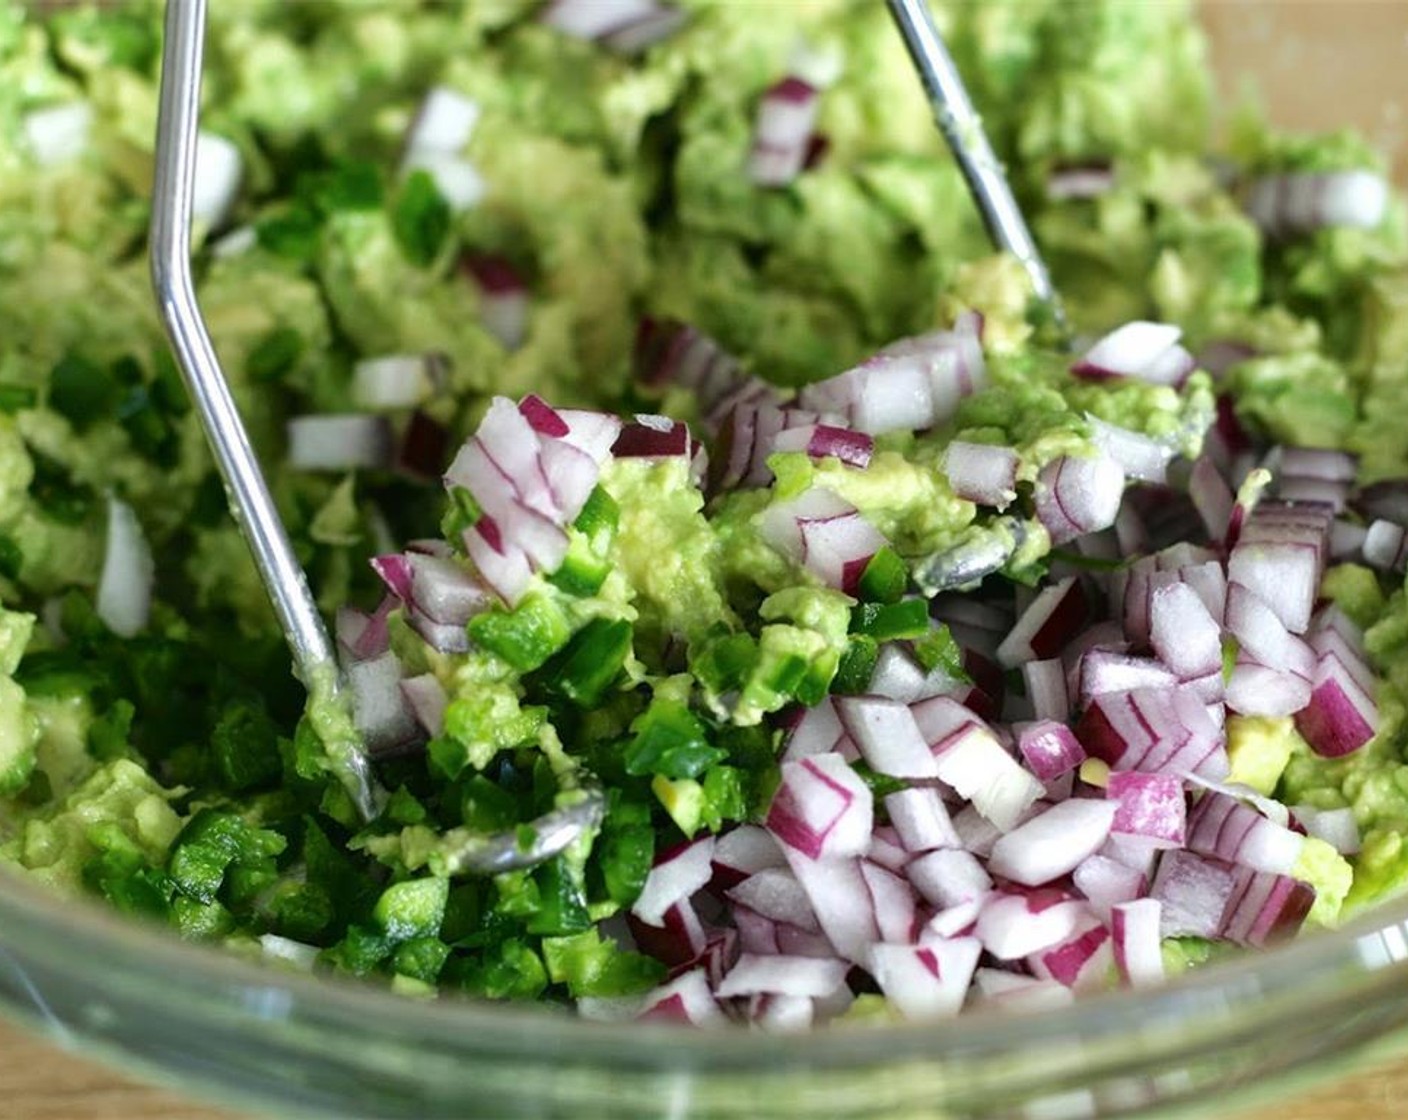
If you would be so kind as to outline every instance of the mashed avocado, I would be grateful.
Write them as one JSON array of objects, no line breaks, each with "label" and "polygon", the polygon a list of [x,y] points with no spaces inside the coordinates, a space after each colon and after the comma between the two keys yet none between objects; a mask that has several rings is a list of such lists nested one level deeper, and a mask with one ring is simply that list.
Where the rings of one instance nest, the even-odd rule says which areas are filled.
[{"label": "mashed avocado", "polygon": [[[668,36],[634,48],[553,27],[554,4],[502,2],[234,4],[211,12],[203,128],[238,157],[230,207],[199,222],[198,289],[212,337],[300,560],[361,684],[351,711],[320,681],[308,705],[236,527],[149,299],[145,265],[161,7],[0,3],[0,854],[38,878],[172,925],[185,937],[247,945],[264,934],[307,944],[323,969],[493,998],[608,999],[642,994],[685,959],[626,926],[656,859],[764,816],[779,784],[779,750],[805,709],[870,689],[944,686],[997,713],[1024,689],[971,640],[993,618],[993,587],[1124,576],[1125,526],[1070,541],[1042,513],[1063,470],[1106,465],[1112,437],[1173,465],[1169,490],[1142,488],[1152,526],[1210,431],[1357,453],[1361,483],[1408,476],[1399,418],[1408,399],[1408,226],[1397,200],[1373,224],[1268,237],[1245,203],[1259,177],[1379,170],[1378,157],[1353,136],[1286,137],[1247,117],[1212,162],[1205,48],[1187,3],[932,3],[1055,275],[1081,345],[1132,319],[1176,324],[1200,368],[1174,378],[1080,379],[1015,261],[993,253],[882,4],[836,0],[777,5],[680,0]],[[1361,627],[1380,682],[1378,734],[1343,760],[1317,756],[1289,718],[1234,716],[1227,725],[1229,781],[1290,805],[1353,809],[1364,849],[1348,861],[1320,839],[1305,843],[1292,874],[1316,890],[1308,921],[1322,926],[1408,887],[1408,605],[1398,576],[1343,562],[1321,587]],[[876,426],[861,458],[791,446],[737,460],[739,402],[775,401],[803,426],[845,427],[860,404],[806,390],[874,358],[904,366],[895,339],[951,347],[927,374],[924,421]],[[438,476],[500,397],[624,416],[636,448],[593,444],[578,413],[553,414],[575,441],[508,503],[490,508],[457,478],[446,497]],[[606,787],[601,825],[540,867],[479,879],[445,874],[446,839],[514,829],[552,808],[582,770]],[[790,77],[817,98],[799,174],[773,187],[748,175],[762,107]],[[112,584],[123,554],[112,503],[130,511],[157,573],[135,628],[114,624]],[[289,422],[337,419],[366,436],[358,454],[317,466],[297,460]],[[980,500],[952,480],[954,443],[1005,457],[1000,497]],[[337,780],[358,731],[376,745],[373,820]],[[414,148],[437,95],[457,114],[448,148]],[[1165,939],[1170,972],[1202,963],[1226,947],[1197,937]],[[542,434],[527,404],[495,454],[507,461]],[[848,774],[880,800],[904,784],[857,761]],[[957,588],[975,598],[932,608],[924,596]]]}]

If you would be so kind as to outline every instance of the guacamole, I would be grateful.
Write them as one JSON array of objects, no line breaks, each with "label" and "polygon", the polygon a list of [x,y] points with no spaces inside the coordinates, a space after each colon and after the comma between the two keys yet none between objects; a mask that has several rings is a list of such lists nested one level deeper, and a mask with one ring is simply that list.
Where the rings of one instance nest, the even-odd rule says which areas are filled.
[{"label": "guacamole", "polygon": [[[25,873],[200,940],[425,993],[574,1002],[585,1012],[709,1020],[723,999],[736,1017],[786,1028],[844,1014],[852,997],[828,956],[864,966],[897,1015],[950,1013],[1015,982],[1075,989],[1149,977],[1125,959],[1124,907],[1163,883],[1163,973],[1269,938],[1261,909],[1236,934],[1197,918],[1196,883],[1286,900],[1276,919],[1325,927],[1408,886],[1408,611],[1400,558],[1370,562],[1364,534],[1391,511],[1408,459],[1395,419],[1408,395],[1408,241],[1378,157],[1352,135],[1285,136],[1248,117],[1213,155],[1206,47],[1185,3],[936,3],[932,5],[1066,300],[1074,341],[1032,303],[1019,265],[993,253],[882,4],[834,0],[779,5],[641,1],[638,26],[601,27],[573,0],[406,4],[258,1],[211,10],[197,225],[199,298],[231,387],[340,654],[377,783],[376,816],[364,820],[326,746],[349,737],[300,687],[157,322],[146,265],[160,7],[0,4],[0,852]],[[1100,699],[1056,661],[1087,624],[1146,674],[1118,695],[1169,682],[1119,599],[1131,581],[1229,559],[1243,515],[1255,522],[1261,475],[1233,496],[1269,446],[1345,452],[1333,562],[1316,586],[1364,649],[1376,727],[1335,758],[1345,719],[1222,701],[1262,652],[1213,628],[1217,666],[1186,684],[1217,711],[1204,787],[1171,795],[1275,825],[1349,809],[1354,842],[1307,838],[1276,872],[1208,851],[1201,880],[1105,831],[1067,867],[1032,871],[1021,854],[1034,812],[1101,813],[1134,772]],[[605,793],[602,821],[541,865],[482,878],[459,872],[453,843],[518,828],[577,797],[588,780]],[[991,887],[1070,923],[1059,937],[973,972],[999,912],[957,889],[946,851]],[[897,764],[895,726],[938,726],[963,701],[955,749]],[[1024,633],[1017,619],[1079,597],[1081,623]],[[1126,368],[1110,342],[1126,323],[1159,345]],[[871,926],[816,902],[830,884],[868,902]],[[790,170],[765,182],[748,170],[781,146]],[[791,979],[748,979],[769,944]],[[817,795],[842,805],[824,829],[806,816]],[[961,990],[923,994],[945,969],[966,976]],[[1054,664],[1065,709],[1039,707]],[[951,840],[907,844],[953,814]],[[1039,759],[1074,744],[1077,756],[1046,774]],[[1050,947],[1089,946],[1074,967]],[[1188,736],[1212,718],[1181,708]]]}]

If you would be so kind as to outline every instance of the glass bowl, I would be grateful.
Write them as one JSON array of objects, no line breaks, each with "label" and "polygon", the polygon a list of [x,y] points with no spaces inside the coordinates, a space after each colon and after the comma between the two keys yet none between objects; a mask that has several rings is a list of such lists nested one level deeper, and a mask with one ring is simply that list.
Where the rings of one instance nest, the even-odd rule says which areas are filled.
[{"label": "glass bowl", "polygon": [[[295,974],[184,943],[89,903],[59,897],[0,867],[0,1002],[9,1014],[90,1056],[235,1106],[283,1115],[448,1118],[782,1118],[1064,1118],[1229,1110],[1229,1101],[1285,1093],[1366,1049],[1408,1048],[1408,900],[1383,907],[1343,931],[1310,936],[1270,954],[1250,955],[1205,968],[1155,991],[1100,995],[1063,1009],[1019,1015],[982,1009],[947,1022],[899,1027],[857,1027],[793,1036],[586,1023],[549,1009],[410,999],[346,981]],[[1203,5],[1225,91],[1239,94],[1246,77],[1261,87],[1278,123],[1311,127],[1356,123],[1394,156],[1402,182],[1406,164],[1397,104],[1384,91],[1408,52],[1408,4],[1371,2],[1293,4],[1225,1]]]},{"label": "glass bowl", "polygon": [[1369,1043],[1408,1034],[1408,904],[1397,903],[1344,930],[1304,938],[1284,949],[1208,967],[1157,990],[1098,995],[1061,1010],[1016,1014],[984,1009],[947,1021],[898,1027],[853,1027],[792,1036],[584,1022],[547,1008],[413,1000],[352,982],[295,974],[182,942],[86,903],[60,898],[5,871],[0,880],[0,1002],[60,1041],[83,1046],[92,1055],[234,1105],[284,1115],[508,1120],[512,1118],[750,1120],[764,1117],[896,1120],[1017,1117],[1046,1120],[1127,1115],[1213,1103],[1225,1115],[1231,1095],[1288,1089]]}]

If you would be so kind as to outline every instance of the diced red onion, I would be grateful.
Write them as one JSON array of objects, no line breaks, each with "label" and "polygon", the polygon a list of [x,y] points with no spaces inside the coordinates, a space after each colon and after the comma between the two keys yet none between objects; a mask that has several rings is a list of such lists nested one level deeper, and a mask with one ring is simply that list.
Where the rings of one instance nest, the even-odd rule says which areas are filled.
[{"label": "diced red onion", "polygon": [[1181,329],[1172,325],[1133,320],[1099,339],[1071,369],[1079,377],[1097,380],[1114,377],[1132,377],[1160,384],[1178,385],[1194,368],[1193,358],[1178,344],[1182,334]]},{"label": "diced red onion", "polygon": [[853,962],[863,962],[867,947],[879,939],[879,930],[867,886],[861,871],[861,861],[853,858],[813,860],[797,850],[785,846],[790,865],[806,891],[818,920],[835,953]]},{"label": "diced red onion", "polygon": [[417,407],[439,391],[444,382],[446,358],[442,353],[430,352],[418,354],[402,354],[364,359],[356,363],[353,370],[352,398],[357,407],[372,410],[390,410]]},{"label": "diced red onion", "polygon": [[[1022,769],[990,731],[956,703],[942,696],[914,705],[914,712],[922,733],[934,749],[939,779],[973,804],[980,813],[1000,829],[1011,829],[1044,790],[1036,778]],[[965,714],[956,720],[945,703]]]},{"label": "diced red onion", "polygon": [[1218,553],[1212,549],[1183,541],[1165,547],[1154,556],[1158,570],[1165,572],[1179,572],[1188,567],[1218,561]]},{"label": "diced red onion", "polygon": [[1179,568],[1177,576],[1198,594],[1213,619],[1224,619],[1226,599],[1226,578],[1220,563],[1216,561]]},{"label": "diced red onion", "polygon": [[889,642],[881,646],[867,690],[870,694],[900,701],[909,704],[938,695],[947,694],[960,685],[940,667],[927,672],[911,657],[899,643]]},{"label": "diced red onion", "polygon": [[1098,697],[1127,692],[1134,689],[1173,688],[1179,683],[1179,676],[1158,660],[1097,647],[1084,653],[1080,660],[1079,696],[1082,707],[1087,707]]},{"label": "diced red onion", "polygon": [[[704,414],[718,422],[724,419],[723,405],[740,387],[754,384],[744,379],[736,359],[728,353],[713,339],[690,326],[673,321],[645,318],[639,324],[633,356],[633,372],[637,380],[649,386],[676,385],[693,391]],[[755,401],[750,391],[747,404],[778,403],[774,392],[761,394]],[[728,411],[745,402],[735,401]]]},{"label": "diced red onion", "polygon": [[1362,686],[1351,670],[1332,649],[1320,655],[1316,661],[1310,698],[1307,704],[1295,717],[1297,730],[1317,754],[1326,757],[1339,757],[1356,751],[1371,739],[1378,729],[1379,713],[1373,695]]},{"label": "diced red onion", "polygon": [[420,737],[414,716],[401,687],[403,668],[399,658],[389,650],[374,658],[350,662],[344,669],[351,696],[354,722],[369,751],[374,755],[391,753]]},{"label": "diced red onion", "polygon": [[1116,905],[1144,897],[1148,883],[1142,872],[1097,852],[1085,860],[1073,871],[1072,880],[1075,887],[1088,901],[1095,914],[1108,924],[1113,909]]},{"label": "diced red onion", "polygon": [[1353,494],[1352,505],[1366,520],[1383,519],[1399,524],[1408,524],[1408,478],[1399,477],[1379,481],[1361,488]]},{"label": "diced red onion", "polygon": [[468,255],[461,259],[461,273],[474,284],[478,294],[478,309],[480,321],[487,331],[507,349],[514,350],[521,346],[526,336],[530,306],[530,294],[526,282],[508,259],[497,255]]},{"label": "diced red onion", "polygon": [[1331,527],[1330,538],[1330,555],[1336,562],[1355,561],[1363,558],[1363,549],[1367,539],[1367,529],[1363,526],[1342,518],[1337,518]]},{"label": "diced red onion", "polygon": [[828,698],[816,707],[803,709],[800,718],[787,735],[781,761],[791,762],[802,758],[832,752],[846,735],[834,705],[834,699]]},{"label": "diced red onion", "polygon": [[887,795],[884,799],[885,808],[904,848],[911,853],[921,853],[941,848],[957,848],[961,842],[953,826],[949,813],[934,789],[914,787]]},{"label": "diced red onion", "polygon": [[1147,987],[1161,982],[1165,976],[1162,955],[1161,921],[1162,905],[1157,899],[1144,898],[1116,904],[1112,909],[1110,922],[1115,962],[1125,982],[1135,988]]},{"label": "diced red onion", "polygon": [[1262,947],[1290,939],[1298,932],[1315,901],[1316,893],[1313,887],[1284,875],[1239,868],[1236,884],[1222,918],[1222,933],[1225,938],[1247,946]]},{"label": "diced red onion", "polygon": [[976,938],[955,938],[947,941],[936,940],[921,946],[878,944],[871,947],[866,958],[866,967],[892,1006],[904,1017],[910,1019],[926,1019],[954,1015],[961,1009],[982,948]]},{"label": "diced red onion", "polygon": [[1077,735],[1088,752],[1116,769],[1158,773],[1195,773],[1217,780],[1226,776],[1229,766],[1221,733],[1198,698],[1180,690],[1137,689],[1122,693],[1109,693],[1094,698],[1076,728]]},{"label": "diced red onion", "polygon": [[612,447],[612,454],[618,458],[640,458],[658,460],[680,457],[687,458],[693,453],[688,426],[667,417],[645,414],[636,414],[635,422],[625,424]]},{"label": "diced red onion", "polygon": [[1223,540],[1227,535],[1235,504],[1235,495],[1210,457],[1202,456],[1194,462],[1189,479],[1189,495],[1210,539],[1217,541]]},{"label": "diced red onion", "polygon": [[1132,502],[1122,502],[1113,527],[1121,554],[1126,557],[1136,555],[1147,550],[1149,539],[1148,532],[1138,511]]},{"label": "diced red onion", "polygon": [[[1031,701],[1034,715],[1037,720],[1064,722],[1068,718],[1071,708],[1064,668],[1059,658],[1042,660],[1030,660],[1023,663],[1021,667],[1028,696]],[[1029,768],[1032,762],[1028,759]]]},{"label": "diced red onion", "polygon": [[904,847],[897,831],[893,826],[887,827],[882,826],[876,828],[872,834],[865,858],[869,861],[896,872],[903,872],[913,857],[913,853]]},{"label": "diced red onion", "polygon": [[804,567],[830,586],[850,593],[856,590],[861,575],[876,552],[888,542],[853,506],[833,492],[822,487],[814,487],[797,498],[769,506],[760,517],[759,530],[764,540],[794,562]]},{"label": "diced red onion", "polygon": [[843,726],[859,748],[868,765],[878,773],[909,780],[934,778],[938,774],[933,755],[923,737],[908,706],[897,701],[876,697],[841,697],[836,700],[836,706]]},{"label": "diced red onion", "polygon": [[1181,850],[1172,850],[1160,857],[1157,873],[1150,889],[1150,895],[1162,903],[1160,936],[1194,936],[1217,939],[1222,930],[1222,916],[1237,884],[1236,869],[1224,862]]},{"label": "diced red onion", "polygon": [[619,435],[623,425],[619,418],[610,414],[592,410],[572,409],[556,409],[557,416],[568,425],[568,434],[562,437],[568,443],[589,455],[599,466],[606,458]]},{"label": "diced red onion", "polygon": [[469,141],[480,116],[480,108],[476,102],[453,90],[442,86],[431,89],[423,100],[405,138],[406,157],[427,154],[458,155]]},{"label": "diced red onion", "polygon": [[490,606],[490,599],[482,585],[454,559],[409,553],[405,555],[410,567],[410,596],[407,602],[434,622],[445,625],[461,626]]},{"label": "diced red onion", "polygon": [[1317,659],[1333,654],[1342,666],[1366,694],[1372,695],[1376,688],[1376,679],[1373,671],[1366,662],[1361,636],[1358,641],[1347,640],[1342,631],[1329,628],[1310,632],[1309,644]]},{"label": "diced red onion", "polygon": [[956,440],[949,444],[944,454],[943,467],[951,487],[957,496],[981,505],[1003,509],[1016,498],[1016,474],[1019,461],[1016,451],[1010,447],[979,444]]},{"label": "diced red onion", "polygon": [[762,956],[744,953],[724,978],[715,995],[721,998],[771,993],[812,998],[828,995],[844,982],[849,966],[845,961],[783,956]]},{"label": "diced red onion", "polygon": [[1012,668],[1031,659],[1049,658],[1059,653],[1084,623],[1090,609],[1083,587],[1075,577],[1068,578],[1043,589],[1019,619],[1007,637],[997,648],[997,659],[1004,668]]},{"label": "diced red onion", "polygon": [[1030,976],[992,968],[980,968],[975,971],[974,984],[980,993],[984,1004],[1004,1011],[1025,1013],[1069,1006],[1075,998],[1074,991],[1055,981],[1039,980]]},{"label": "diced red onion", "polygon": [[989,858],[989,869],[995,875],[1028,886],[1044,885],[1068,873],[1100,848],[1109,834],[1117,809],[1116,804],[1090,799],[1072,799],[1055,805],[998,839]]},{"label": "diced red onion", "polygon": [[946,939],[972,933],[983,904],[983,899],[977,899],[937,911],[921,929],[918,940],[920,944],[925,944],[934,939]]},{"label": "diced red onion", "polygon": [[729,914],[738,932],[740,946],[744,953],[776,954],[781,952],[777,937],[777,923],[753,912],[745,907],[735,904],[730,909]]},{"label": "diced red onion", "polygon": [[340,653],[353,660],[365,660],[379,656],[389,648],[389,637],[386,620],[397,604],[393,596],[386,596],[375,612],[368,614],[350,607],[339,607],[335,617],[335,630]]},{"label": "diced red onion", "polygon": [[52,168],[76,159],[88,149],[94,116],[93,106],[84,100],[30,110],[24,114],[21,122],[25,144],[37,165],[44,168]]},{"label": "diced red onion", "polygon": [[[717,474],[716,488],[722,490],[766,486],[773,480],[773,472],[766,459],[777,450],[807,450],[816,427],[816,414],[806,410],[783,407],[767,401],[739,405],[730,410],[721,427],[718,443],[720,470]],[[787,437],[797,433],[806,433],[800,448],[787,443]],[[869,440],[868,436],[852,433],[860,439]]]},{"label": "diced red onion", "polygon": [[719,836],[716,841],[713,857],[714,869],[713,879],[727,888],[735,885],[751,875],[766,870],[786,867],[786,859],[775,839],[764,829],[755,825],[743,824]]},{"label": "diced red onion", "polygon": [[1358,823],[1353,809],[1349,807],[1324,810],[1305,805],[1298,805],[1291,808],[1293,818],[1306,829],[1307,834],[1326,842],[1342,855],[1354,855],[1359,853],[1362,845]]},{"label": "diced red onion", "polygon": [[935,907],[945,909],[983,900],[992,891],[993,881],[973,852],[961,848],[942,848],[919,856],[908,863],[904,869],[907,877],[919,894]]},{"label": "diced red onion", "polygon": [[1252,183],[1246,199],[1244,209],[1265,235],[1273,239],[1301,236],[1319,229],[1339,227],[1372,229],[1382,222],[1389,200],[1389,188],[1382,176],[1365,168],[1331,172],[1288,172],[1263,176]]},{"label": "diced red onion", "polygon": [[1092,458],[1060,457],[1043,467],[1037,478],[1034,498],[1037,517],[1050,534],[1053,544],[1064,544],[1086,533],[1105,529],[1113,524],[1118,513],[1125,482],[1124,470],[1114,460],[1102,454]]},{"label": "diced red onion", "polygon": [[708,964],[710,934],[691,899],[685,898],[671,905],[665,912],[660,926],[654,926],[629,913],[623,917],[632,942],[637,949],[669,966],[675,974],[702,964]]},{"label": "diced red onion", "polygon": [[[990,856],[993,847],[1003,831],[982,815],[975,806],[968,804],[952,814],[953,825],[965,850],[983,858]],[[1034,807],[1030,806],[1018,816],[1018,822],[1033,811]],[[1040,804],[1034,800],[1033,806]]]},{"label": "diced red onion", "polygon": [[759,102],[748,163],[748,177],[757,185],[769,187],[787,186],[796,178],[804,166],[819,107],[819,91],[807,81],[795,76],[788,76],[767,90]]},{"label": "diced red onion", "polygon": [[532,582],[533,568],[523,550],[504,541],[492,519],[486,516],[463,534],[463,543],[466,551],[486,585],[508,605],[515,605]]},{"label": "diced red onion", "polygon": [[535,394],[527,394],[519,401],[518,410],[538,436],[559,439],[567,438],[571,432],[571,427],[561,413]]},{"label": "diced red onion", "polygon": [[1039,951],[1028,957],[1028,964],[1037,979],[1054,980],[1071,989],[1081,991],[1102,987],[1107,984],[1113,960],[1110,931],[1093,916],[1087,916],[1072,936],[1059,944]]},{"label": "diced red onion", "polygon": [[869,893],[880,940],[900,944],[913,943],[920,924],[918,920],[915,893],[908,881],[900,875],[878,864],[861,859],[860,868],[862,878]]},{"label": "diced red onion", "polygon": [[784,848],[800,852],[810,860],[831,859],[862,854],[866,849],[873,822],[873,797],[868,787],[843,759],[835,755],[818,755],[782,764],[780,782],[767,814],[766,827]]},{"label": "diced red onion", "polygon": [[467,631],[464,625],[438,623],[421,612],[409,609],[404,616],[409,627],[431,648],[443,654],[458,654],[470,652],[470,644]]},{"label": "diced red onion", "polygon": [[221,136],[202,130],[197,134],[194,182],[192,186],[191,218],[194,223],[210,228],[217,228],[225,224],[237,200],[243,174],[244,158],[239,148],[231,141]]},{"label": "diced red onion", "polygon": [[849,466],[863,469],[869,465],[874,450],[874,440],[870,435],[827,424],[810,424],[785,428],[773,439],[772,451],[804,452],[813,459],[835,458]]},{"label": "diced red onion", "polygon": [[1362,544],[1362,552],[1365,562],[1375,568],[1385,571],[1402,571],[1408,561],[1408,549],[1405,545],[1405,540],[1408,536],[1402,525],[1380,519],[1369,525]]},{"label": "diced red onion", "polygon": [[1050,782],[1077,768],[1087,758],[1084,750],[1072,731],[1063,723],[1052,720],[1042,720],[1022,726],[1018,733],[1017,748],[1028,769],[1042,782]]},{"label": "diced red onion", "polygon": [[444,729],[444,716],[448,701],[448,696],[437,678],[431,672],[400,680],[400,687],[405,701],[417,722],[430,737],[440,736]]},{"label": "diced red onion", "polygon": [[1111,191],[1115,184],[1114,171],[1108,163],[1093,163],[1089,164],[1058,166],[1047,175],[1045,190],[1047,198],[1052,201],[1089,200],[1097,198]]},{"label": "diced red onion", "polygon": [[663,926],[666,911],[679,902],[685,901],[708,883],[711,877],[715,838],[711,835],[680,847],[658,859],[647,876],[641,891],[630,912],[647,925]]},{"label": "diced red onion", "polygon": [[1327,505],[1337,514],[1343,512],[1347,504],[1349,484],[1327,480],[1290,476],[1282,476],[1277,480],[1276,491],[1278,498],[1288,502]]},{"label": "diced red onion", "polygon": [[106,538],[104,558],[96,594],[95,607],[98,616],[112,633],[123,638],[131,638],[146,628],[149,618],[155,574],[155,564],[149,544],[133,508],[122,500],[109,496],[107,500]]},{"label": "diced red onion", "polygon": [[610,50],[620,55],[631,56],[639,54],[651,46],[671,36],[686,22],[687,14],[682,8],[660,5],[652,5],[651,10],[631,21],[618,26],[599,37],[599,41]]},{"label": "diced red onion", "polygon": [[1256,522],[1255,516],[1244,530],[1241,538],[1228,559],[1228,581],[1242,583],[1268,604],[1290,631],[1297,634],[1305,632],[1317,593],[1322,565],[1322,551],[1327,533],[1320,534],[1320,544],[1315,544],[1314,534],[1290,529],[1292,539],[1268,540],[1251,535]]},{"label": "diced red onion", "polygon": [[1150,614],[1150,638],[1153,648],[1165,664],[1183,679],[1191,679],[1218,672],[1222,662],[1221,628],[1195,591],[1185,584],[1175,584],[1155,590],[1151,595]]},{"label": "diced red onion", "polygon": [[441,476],[447,460],[450,438],[448,429],[418,408],[407,418],[395,447],[391,465],[395,471],[418,482],[430,483]]},{"label": "diced red onion", "polygon": [[845,416],[854,429],[874,435],[895,431],[926,430],[934,421],[933,391],[926,363],[919,359],[905,355],[876,355],[853,369],[803,388],[798,399],[802,406],[822,412],[834,412]]},{"label": "diced red onion", "polygon": [[817,1018],[816,1000],[806,997],[775,994],[753,995],[748,1001],[746,1016],[748,1022],[769,1033],[795,1033],[810,1029]]},{"label": "diced red onion", "polygon": [[888,431],[925,429],[950,418],[961,400],[983,386],[986,379],[978,324],[970,317],[961,316],[952,332],[937,332],[895,342],[856,368],[802,388],[798,400],[802,407],[845,416],[854,429],[877,435]]},{"label": "diced red onion", "polygon": [[975,933],[985,949],[1000,960],[1020,959],[1060,943],[1074,934],[1091,912],[1084,903],[1059,890],[1052,889],[1027,893],[1001,892],[990,897],[978,918]]},{"label": "diced red onion", "polygon": [[513,402],[503,397],[494,397],[475,435],[462,446],[445,474],[446,485],[464,486],[487,514],[500,521],[510,522],[518,508],[560,523],[563,515],[544,470],[540,440],[530,421]]},{"label": "diced red onion", "polygon": [[788,924],[809,932],[821,932],[806,894],[798,880],[786,866],[779,850],[784,866],[765,868],[752,874],[726,892],[731,901],[775,922]]},{"label": "diced red onion", "polygon": [[778,952],[782,955],[798,956],[819,959],[835,959],[836,953],[828,937],[821,933],[815,933],[784,923],[777,923],[777,938]]},{"label": "diced red onion", "polygon": [[385,417],[365,414],[327,414],[304,416],[290,420],[287,425],[288,461],[291,467],[298,470],[323,471],[345,471],[363,468],[385,468],[390,462],[392,446],[391,431]]},{"label": "diced red onion", "polygon": [[1188,850],[1261,871],[1286,874],[1293,868],[1305,844],[1304,836],[1270,820],[1234,797],[1208,790],[1201,798],[1188,818]]},{"label": "diced red onion", "polygon": [[714,995],[705,969],[698,968],[682,974],[647,994],[637,1018],[642,1021],[670,1022],[698,1027],[721,1026],[728,1022]]},{"label": "diced red onion", "polygon": [[1292,671],[1272,668],[1240,656],[1226,680],[1224,698],[1228,708],[1239,715],[1278,718],[1291,715],[1303,709],[1309,701],[1312,690],[1311,680]]},{"label": "diced red onion", "polygon": [[1142,836],[1159,848],[1184,847],[1187,833],[1186,805],[1182,778],[1169,774],[1149,774],[1132,771],[1111,771],[1106,788],[1106,796],[1118,804],[1111,828],[1112,833]]},{"label": "diced red onion", "polygon": [[1142,434],[1107,422],[1092,414],[1087,414],[1086,419],[1090,425],[1093,442],[1108,457],[1118,464],[1128,478],[1161,484],[1165,482],[1168,464],[1173,457],[1173,448],[1165,443]]}]

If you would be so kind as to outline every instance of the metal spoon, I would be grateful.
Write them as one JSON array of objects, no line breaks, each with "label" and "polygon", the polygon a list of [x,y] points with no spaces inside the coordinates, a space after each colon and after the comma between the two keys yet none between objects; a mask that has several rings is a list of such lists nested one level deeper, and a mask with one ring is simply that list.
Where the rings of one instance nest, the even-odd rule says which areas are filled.
[{"label": "metal spoon", "polygon": [[[166,10],[155,161],[150,252],[152,282],[164,325],[223,479],[231,511],[251,551],[292,653],[295,672],[308,690],[330,762],[366,821],[377,816],[382,798],[352,718],[351,707],[327,631],[278,514],[213,347],[195,294],[191,266],[191,233],[206,0],[169,0]],[[524,844],[516,831],[476,836],[464,869],[494,871],[531,866],[557,854],[602,819],[605,798],[597,786],[583,785],[574,803],[523,826]]]},{"label": "metal spoon", "polygon": [[995,246],[1017,258],[1027,272],[1034,294],[1049,310],[1052,321],[1064,335],[1067,322],[1061,301],[1022,213],[1012,193],[1001,164],[994,153],[960,75],[934,23],[925,0],[888,0],[889,10],[901,34],[927,94],[938,125],[967,182],[968,188]]}]

